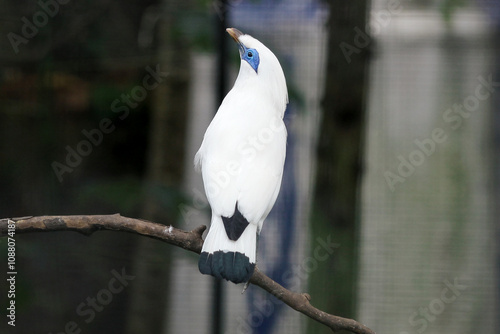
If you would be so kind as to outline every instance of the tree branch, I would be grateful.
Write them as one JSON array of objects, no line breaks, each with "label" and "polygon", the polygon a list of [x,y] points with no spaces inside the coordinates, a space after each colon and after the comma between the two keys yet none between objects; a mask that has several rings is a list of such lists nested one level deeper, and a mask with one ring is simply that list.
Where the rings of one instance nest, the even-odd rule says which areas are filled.
[{"label": "tree branch", "polygon": [[[203,244],[202,235],[206,228],[203,224],[191,231],[184,231],[173,227],[138,219],[124,217],[118,214],[112,215],[72,216],[48,216],[13,218],[16,223],[15,234],[35,232],[66,231],[73,231],[88,235],[100,230],[106,230],[121,231],[138,234],[159,240],[199,254]],[[331,315],[316,308],[310,304],[310,296],[305,293],[296,293],[288,290],[261,272],[256,268],[249,282],[262,288],[294,309],[327,326],[334,331],[346,330],[359,334],[376,334],[372,330],[354,320]],[[8,220],[3,218],[0,222],[0,236],[8,236]]]}]

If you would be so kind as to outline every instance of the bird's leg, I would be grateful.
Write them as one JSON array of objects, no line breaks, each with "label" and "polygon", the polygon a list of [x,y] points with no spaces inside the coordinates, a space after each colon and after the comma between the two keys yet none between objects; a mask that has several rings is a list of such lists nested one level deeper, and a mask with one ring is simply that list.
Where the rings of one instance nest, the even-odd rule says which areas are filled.
[{"label": "bird's leg", "polygon": [[242,294],[246,291],[250,283],[248,280],[244,285],[243,289],[241,293]]},{"label": "bird's leg", "polygon": [[[242,294],[246,291],[250,284],[250,281],[247,281],[244,285],[243,289],[241,293]],[[258,268],[256,264],[254,270],[255,273],[255,270],[258,270]]]}]

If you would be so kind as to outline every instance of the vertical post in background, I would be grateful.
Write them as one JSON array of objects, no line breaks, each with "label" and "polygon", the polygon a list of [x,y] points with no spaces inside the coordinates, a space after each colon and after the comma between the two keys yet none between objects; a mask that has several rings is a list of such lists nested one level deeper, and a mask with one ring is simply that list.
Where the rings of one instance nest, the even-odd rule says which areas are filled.
[{"label": "vertical post in background", "polygon": [[[358,192],[362,167],[362,152],[364,133],[365,105],[365,97],[367,90],[367,80],[370,37],[366,33],[367,45],[359,53],[353,54],[347,58],[340,46],[344,43],[352,44],[358,37],[357,27],[365,27],[368,19],[367,14],[370,0],[359,1],[331,0],[327,2],[329,8],[326,71],[322,104],[322,119],[320,125],[317,148],[316,175],[311,224],[311,242],[330,234],[334,235],[333,242],[340,244],[339,248],[316,270],[309,276],[309,291],[317,307],[329,313],[351,318],[355,318],[356,304],[358,249]],[[307,333],[326,333],[325,329],[319,324],[309,320]]]},{"label": "vertical post in background", "polygon": [[[228,9],[226,0],[221,0],[217,2],[216,12],[217,16],[216,21],[217,65],[217,76],[216,93],[217,109],[226,94],[227,70],[227,56],[226,47],[227,49],[226,23],[227,11]],[[223,315],[224,289],[222,279],[214,279],[212,318],[212,328],[211,333],[216,334],[223,333],[224,319]]]},{"label": "vertical post in background", "polygon": [[[190,47],[185,35],[178,33],[182,20],[192,9],[193,0],[161,0],[157,34],[156,56],[152,60],[152,69],[159,68],[159,73],[162,77],[157,87],[151,93],[150,102],[150,125],[147,130],[149,136],[146,156],[141,216],[153,221],[161,221],[170,224],[177,221],[179,211],[176,206],[168,206],[164,204],[164,198],[178,194],[182,186],[185,170],[184,160],[189,104],[189,90],[191,73],[190,56]],[[167,333],[169,329],[164,320],[171,305],[169,295],[158,293],[158,287],[168,287],[171,283],[171,272],[172,258],[171,249],[162,244],[141,238],[135,246],[133,267],[139,283],[132,286],[127,321],[127,334],[151,333]]]},{"label": "vertical post in background", "polygon": [[[497,204],[500,200],[500,94],[496,93],[493,97],[492,102],[493,120],[492,124],[493,130],[493,136],[492,140],[494,149],[493,154],[493,195],[494,216],[498,217],[500,213],[500,209]],[[500,81],[500,22],[500,5],[491,3],[491,6],[496,6],[495,10],[489,11],[497,14],[495,17],[495,23],[493,35],[493,43],[490,45],[494,45],[494,56],[493,81],[496,82]],[[497,277],[497,293],[500,294],[500,267],[500,248],[496,242],[497,259],[496,257],[497,265],[496,271]],[[497,312],[500,316],[500,300],[497,298]],[[497,224],[496,238],[500,237],[500,228]],[[497,326],[500,325],[500,317],[497,315]]]}]

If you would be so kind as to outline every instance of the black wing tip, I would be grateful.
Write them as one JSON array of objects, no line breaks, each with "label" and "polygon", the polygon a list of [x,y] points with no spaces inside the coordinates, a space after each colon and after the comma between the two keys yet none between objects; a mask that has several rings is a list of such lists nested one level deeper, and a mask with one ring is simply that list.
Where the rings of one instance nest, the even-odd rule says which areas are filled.
[{"label": "black wing tip", "polygon": [[242,253],[236,252],[229,252],[217,251],[212,254],[207,252],[202,252],[198,263],[199,269],[202,274],[211,275],[217,278],[227,280],[237,284],[238,283],[247,283],[253,274],[255,267],[255,263],[251,263],[248,257]]},{"label": "black wing tip", "polygon": [[230,240],[235,241],[239,239],[243,233],[246,228],[249,224],[248,220],[242,215],[238,208],[238,204],[236,201],[235,207],[235,211],[232,217],[226,217],[222,216],[223,221],[225,230],[227,235]]}]

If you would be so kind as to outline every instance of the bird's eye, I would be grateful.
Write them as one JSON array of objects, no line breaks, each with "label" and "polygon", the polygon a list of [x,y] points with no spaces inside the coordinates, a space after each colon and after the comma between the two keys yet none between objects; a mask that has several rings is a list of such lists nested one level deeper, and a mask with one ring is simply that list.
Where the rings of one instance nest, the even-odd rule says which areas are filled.
[{"label": "bird's eye", "polygon": [[250,51],[248,51],[247,55],[250,59],[253,55],[254,54]]}]

